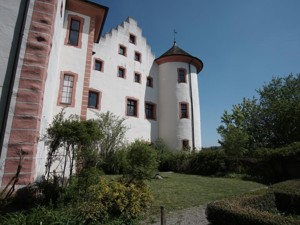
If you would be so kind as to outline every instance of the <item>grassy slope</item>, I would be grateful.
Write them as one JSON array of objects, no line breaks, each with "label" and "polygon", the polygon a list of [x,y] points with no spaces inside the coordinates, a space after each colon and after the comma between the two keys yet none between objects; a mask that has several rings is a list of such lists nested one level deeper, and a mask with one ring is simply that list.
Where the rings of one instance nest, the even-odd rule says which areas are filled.
[{"label": "grassy slope", "polygon": [[159,211],[160,206],[164,206],[169,212],[172,211],[185,208],[202,205],[212,201],[251,191],[251,190],[264,187],[264,185],[253,182],[234,179],[205,177],[194,175],[189,175],[173,173],[161,173],[159,174],[165,178],[162,180],[152,180],[149,184],[154,197],[153,205],[151,210],[153,213]]}]

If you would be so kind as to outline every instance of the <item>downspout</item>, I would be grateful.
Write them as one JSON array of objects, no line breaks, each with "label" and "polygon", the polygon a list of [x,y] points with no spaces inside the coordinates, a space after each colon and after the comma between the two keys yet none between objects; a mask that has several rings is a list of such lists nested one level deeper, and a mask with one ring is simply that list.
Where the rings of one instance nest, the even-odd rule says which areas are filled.
[{"label": "downspout", "polygon": [[[25,5],[21,15],[21,28],[18,34],[17,41],[17,47],[15,53],[15,55],[13,61],[13,65],[11,74],[11,78],[9,82],[7,99],[5,104],[4,115],[3,115],[0,140],[0,158],[1,156],[2,150],[7,122],[9,111],[12,96],[13,92],[13,88],[15,81],[16,74],[19,56],[25,27],[28,11],[30,0],[25,0]],[[17,21],[18,24],[18,20],[20,20],[19,18]]]},{"label": "downspout", "polygon": [[191,75],[191,64],[192,60],[189,64],[189,88],[190,94],[191,110],[191,125],[192,131],[191,129],[192,133],[192,150],[196,149],[195,148],[195,139],[194,122],[194,117],[193,100],[192,84]]}]

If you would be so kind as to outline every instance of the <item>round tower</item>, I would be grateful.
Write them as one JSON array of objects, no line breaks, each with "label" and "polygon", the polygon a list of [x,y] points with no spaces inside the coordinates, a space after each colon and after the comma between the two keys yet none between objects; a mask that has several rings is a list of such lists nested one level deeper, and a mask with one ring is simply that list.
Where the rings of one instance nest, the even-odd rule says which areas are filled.
[{"label": "round tower", "polygon": [[158,135],[173,149],[201,149],[201,144],[200,113],[200,108],[197,75],[203,68],[203,64],[201,60],[191,55],[178,47],[174,40],[174,45],[166,52],[155,60],[158,65],[158,114],[159,128]]}]

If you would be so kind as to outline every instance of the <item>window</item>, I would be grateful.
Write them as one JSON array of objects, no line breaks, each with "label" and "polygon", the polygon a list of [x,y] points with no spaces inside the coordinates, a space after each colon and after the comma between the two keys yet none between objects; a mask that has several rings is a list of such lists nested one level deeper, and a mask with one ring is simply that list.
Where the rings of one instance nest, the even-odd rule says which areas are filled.
[{"label": "window", "polygon": [[74,76],[70,75],[64,75],[64,78],[62,92],[61,103],[66,104],[71,104],[72,100],[72,96],[74,83]]},{"label": "window", "polygon": [[189,118],[188,103],[181,102],[180,105],[180,116],[181,120],[183,118]]},{"label": "window", "polygon": [[146,86],[151,87],[153,87],[153,78],[151,77],[147,77],[147,79]]},{"label": "window", "polygon": [[190,149],[189,140],[185,140],[187,139],[183,140],[182,141],[182,149],[185,150],[189,150]]},{"label": "window", "polygon": [[139,83],[141,83],[141,74],[137,73],[134,73],[134,82]]},{"label": "window", "polygon": [[179,69],[178,70],[178,82],[181,83],[186,83],[187,82],[186,79],[186,70],[181,68]]},{"label": "window", "polygon": [[125,56],[126,56],[126,47],[122,45],[120,45],[119,48],[119,54]]},{"label": "window", "polygon": [[125,68],[119,67],[118,68],[118,77],[123,78],[125,78],[126,74],[126,72]]},{"label": "window", "polygon": [[136,44],[136,36],[132,34],[130,34],[129,37],[129,42],[133,44]]},{"label": "window", "polygon": [[145,114],[147,119],[156,119],[156,105],[150,102],[146,102],[145,105]]},{"label": "window", "polygon": [[89,92],[88,101],[88,107],[91,108],[99,109],[100,107],[99,108],[100,104],[100,93],[98,91],[94,91],[90,90]]},{"label": "window", "polygon": [[137,52],[135,52],[134,59],[136,61],[141,62],[141,53]]},{"label": "window", "polygon": [[65,40],[65,44],[81,48],[81,44],[82,32],[83,27],[84,19],[76,15],[69,15],[68,18],[68,27],[67,34]]},{"label": "window", "polygon": [[98,59],[95,59],[94,69],[98,71],[99,71],[103,72],[103,61]]},{"label": "window", "polygon": [[75,103],[75,95],[77,79],[77,74],[76,74],[69,71],[67,72],[61,72],[60,79],[60,86],[59,91],[57,104],[61,106],[63,106],[74,107]]},{"label": "window", "polygon": [[130,98],[127,98],[127,107],[126,114],[127,116],[131,116],[138,117],[138,100]]}]

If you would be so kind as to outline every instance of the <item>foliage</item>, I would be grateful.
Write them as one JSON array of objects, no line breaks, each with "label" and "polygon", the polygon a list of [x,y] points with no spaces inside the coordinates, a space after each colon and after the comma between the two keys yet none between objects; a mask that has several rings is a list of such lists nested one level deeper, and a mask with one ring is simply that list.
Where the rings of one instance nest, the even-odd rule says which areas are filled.
[{"label": "foliage", "polygon": [[225,149],[227,154],[236,156],[243,155],[253,150],[261,147],[274,148],[284,146],[300,140],[300,74],[293,76],[292,74],[282,78],[273,78],[269,84],[265,84],[262,88],[258,90],[259,98],[248,99],[244,98],[242,103],[233,106],[231,114],[225,111],[221,119],[222,125],[217,129],[222,139],[220,142]]},{"label": "foliage", "polygon": [[125,183],[120,181],[108,180],[104,178],[101,178],[98,184],[90,186],[79,204],[78,203],[74,210],[78,213],[79,217],[84,219],[88,224],[94,222],[106,222],[114,218],[122,218],[123,221],[129,221],[135,218],[142,213],[143,213],[152,199],[148,188],[142,183]]},{"label": "foliage", "polygon": [[118,150],[123,146],[125,134],[127,130],[127,128],[124,124],[124,118],[121,118],[117,116],[110,112],[105,112],[107,113],[97,113],[97,124],[98,128],[101,133],[101,137],[99,141],[100,152],[101,156],[108,159]]},{"label": "foliage", "polygon": [[254,224],[263,225],[267,225],[271,224],[276,225],[291,225],[300,224],[300,220],[295,217],[286,217],[282,215],[277,211],[275,203],[275,197],[274,193],[269,190],[265,189],[251,193],[229,199],[225,199],[208,204],[206,211],[207,217],[209,221],[213,224],[220,225],[226,224],[239,225],[250,225]]},{"label": "foliage", "polygon": [[[73,173],[75,160],[77,159],[78,163],[85,163],[86,161],[85,157],[83,157],[83,153],[92,147],[95,141],[99,139],[101,135],[97,127],[97,123],[93,120],[81,121],[78,116],[72,115],[67,118],[64,118],[65,112],[62,110],[59,114],[55,116],[53,122],[49,127],[45,136],[44,139],[49,148],[46,166],[46,179],[49,179],[51,171],[51,167],[55,161],[62,162],[62,182],[64,185],[65,178],[68,174],[71,178]],[[56,155],[63,155],[62,158]],[[67,174],[67,169],[69,171]]]},{"label": "foliage", "polygon": [[157,156],[156,152],[148,143],[138,140],[137,140],[128,146],[127,159],[128,165],[127,163],[126,174],[128,180],[132,181],[134,180],[139,181],[152,179],[155,174],[157,171],[158,167]]},{"label": "foliage", "polygon": [[276,205],[278,209],[282,212],[284,212],[290,214],[296,214],[300,215],[300,181],[299,179],[297,180],[290,180],[276,184],[272,186],[272,190],[274,191],[276,200]]}]

